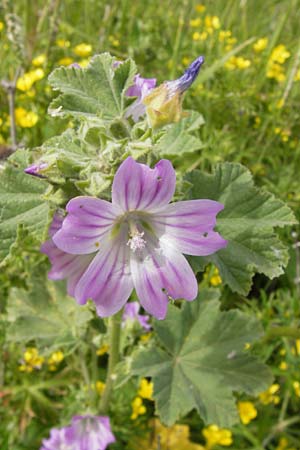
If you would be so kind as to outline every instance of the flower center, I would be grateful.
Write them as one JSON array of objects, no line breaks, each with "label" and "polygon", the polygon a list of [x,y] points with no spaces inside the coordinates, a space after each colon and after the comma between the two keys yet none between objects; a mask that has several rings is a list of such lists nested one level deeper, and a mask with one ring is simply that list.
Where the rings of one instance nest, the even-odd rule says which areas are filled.
[{"label": "flower center", "polygon": [[146,243],[147,242],[143,239],[144,233],[145,232],[138,233],[140,232],[138,232],[133,235],[131,235],[132,237],[128,240],[127,244],[133,252],[136,252],[136,250],[140,250],[144,248]]},{"label": "flower center", "polygon": [[130,238],[127,243],[127,244],[133,252],[136,252],[137,250],[141,250],[145,248],[146,242],[144,238],[143,240],[144,232],[139,231],[135,223],[131,221],[129,222]]}]

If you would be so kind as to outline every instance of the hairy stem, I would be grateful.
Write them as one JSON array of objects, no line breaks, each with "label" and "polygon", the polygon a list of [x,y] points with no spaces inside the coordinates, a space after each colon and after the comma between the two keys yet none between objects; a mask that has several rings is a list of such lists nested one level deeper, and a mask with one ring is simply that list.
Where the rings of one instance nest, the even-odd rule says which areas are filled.
[{"label": "hairy stem", "polygon": [[121,328],[122,310],[110,318],[109,327],[109,357],[108,368],[105,385],[105,388],[102,395],[100,403],[100,414],[106,414],[108,410],[110,400],[114,382],[116,376],[115,372],[115,368],[118,363],[120,359],[120,346]]}]

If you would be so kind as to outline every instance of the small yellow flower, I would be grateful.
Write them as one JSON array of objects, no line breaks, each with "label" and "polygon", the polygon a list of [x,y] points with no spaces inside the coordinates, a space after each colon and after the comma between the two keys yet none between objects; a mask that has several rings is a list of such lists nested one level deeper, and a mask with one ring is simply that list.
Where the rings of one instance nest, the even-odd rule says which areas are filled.
[{"label": "small yellow flower", "polygon": [[139,415],[142,415],[146,413],[146,408],[143,404],[143,401],[141,397],[135,397],[131,405],[132,405],[132,409],[131,420],[136,420]]},{"label": "small yellow flower", "polygon": [[142,379],[141,379],[138,392],[138,396],[139,396],[142,398],[152,400],[153,390],[153,383],[144,378]]},{"label": "small yellow flower", "polygon": [[249,350],[251,348],[251,344],[247,342],[246,344],[245,342],[244,349],[245,350]]},{"label": "small yellow flower", "polygon": [[202,21],[200,18],[195,18],[197,19],[191,19],[190,22],[190,26],[195,28],[200,26]]},{"label": "small yellow flower", "polygon": [[240,69],[241,70],[248,68],[251,64],[251,61],[242,57],[231,56],[225,64],[225,67],[230,70]]},{"label": "small yellow flower", "polygon": [[182,59],[182,63],[184,66],[188,66],[191,62],[191,58],[187,57],[183,57]]},{"label": "small yellow flower", "polygon": [[194,41],[205,41],[207,39],[208,35],[207,31],[204,31],[200,33],[198,32],[193,33],[193,36],[192,37]]},{"label": "small yellow flower", "polygon": [[288,440],[284,437],[281,437],[279,441],[278,445],[275,450],[296,450],[296,448],[294,447],[290,447],[289,444]]},{"label": "small yellow flower", "polygon": [[300,355],[300,339],[296,339],[295,343],[295,347],[296,353],[299,357]]},{"label": "small yellow flower", "polygon": [[43,70],[44,69],[38,68],[23,74],[22,76],[18,78],[16,86],[18,89],[24,92],[30,90],[35,82],[40,80],[40,79],[44,78],[45,74]]},{"label": "small yellow flower", "polygon": [[102,394],[105,388],[105,383],[101,381],[97,381],[95,387],[96,387],[96,391],[97,391],[99,395],[103,395]]},{"label": "small yellow flower", "polygon": [[218,268],[214,268],[213,275],[211,277],[209,281],[210,285],[215,287],[221,284],[222,283],[222,279],[219,273],[219,272]]},{"label": "small yellow flower", "polygon": [[293,386],[296,396],[299,397],[300,397],[300,383],[299,381],[295,381],[293,382]]},{"label": "small yellow flower", "polygon": [[30,347],[25,350],[25,351],[23,355],[23,359],[22,363],[19,367],[19,370],[23,372],[31,373],[34,369],[40,369],[42,366],[44,361],[44,357],[39,356],[38,349],[34,347]]},{"label": "small yellow flower", "polygon": [[91,60],[91,58],[85,58],[87,59],[83,59],[78,62],[79,66],[82,68],[86,68],[89,64]]},{"label": "small yellow flower", "polygon": [[276,63],[283,64],[290,56],[290,52],[286,49],[285,45],[281,44],[276,47],[273,50],[271,54],[270,59],[271,61]]},{"label": "small yellow flower", "polygon": [[[216,16],[211,16],[207,15],[209,16],[205,16],[204,21],[205,26],[207,29],[208,30],[212,30],[212,31],[220,28],[220,21],[218,17]],[[207,31],[210,33],[211,35],[211,31]]]},{"label": "small yellow flower", "polygon": [[199,4],[195,6],[195,10],[199,13],[202,13],[206,10],[206,6],[201,4]]},{"label": "small yellow flower", "polygon": [[253,46],[254,51],[257,53],[261,52],[267,47],[268,43],[268,38],[261,38],[255,42]]},{"label": "small yellow flower", "polygon": [[242,423],[246,425],[250,423],[251,421],[257,417],[257,411],[253,403],[248,401],[244,401],[246,402],[238,402],[238,409],[240,417]]},{"label": "small yellow flower", "polygon": [[108,353],[109,349],[109,346],[106,344],[102,345],[97,351],[96,354],[99,356],[101,356],[107,353]]},{"label": "small yellow flower", "polygon": [[38,116],[35,112],[31,111],[28,111],[21,107],[15,109],[15,114],[16,124],[21,127],[24,128],[30,128],[36,125],[36,124],[38,120]]},{"label": "small yellow flower", "polygon": [[257,115],[254,119],[254,128],[259,128],[259,127],[261,124],[261,118],[258,116]]},{"label": "small yellow flower", "polygon": [[214,445],[229,446],[233,443],[232,434],[231,430],[219,428],[217,425],[210,425],[202,430],[202,433],[206,441],[206,447],[207,449],[211,449]]},{"label": "small yellow flower", "polygon": [[64,359],[64,355],[62,351],[59,350],[51,354],[47,362],[49,371],[56,371],[57,369],[57,365]]},{"label": "small yellow flower", "polygon": [[82,43],[75,46],[73,50],[76,55],[81,57],[84,58],[90,56],[92,52],[92,46],[89,44]]},{"label": "small yellow flower", "polygon": [[286,350],[287,349],[283,348],[279,351],[280,356],[285,356],[286,354]]},{"label": "small yellow flower", "polygon": [[70,57],[64,57],[59,60],[58,61],[58,65],[68,66],[69,65],[73,63],[74,61],[74,59]]},{"label": "small yellow flower", "polygon": [[142,343],[143,342],[148,342],[152,335],[152,332],[151,332],[141,335],[140,339]]},{"label": "small yellow flower", "polygon": [[267,390],[259,394],[259,399],[261,403],[265,405],[270,404],[272,403],[276,405],[277,404],[280,402],[280,398],[279,395],[274,395],[279,391],[280,387],[279,384],[272,384]]},{"label": "small yellow flower", "polygon": [[230,35],[232,34],[230,30],[220,30],[219,35],[219,41],[221,42],[223,42],[232,36]]},{"label": "small yellow flower", "polygon": [[46,55],[45,54],[41,54],[37,56],[32,60],[32,64],[37,67],[40,66],[41,66],[45,63],[46,59]]},{"label": "small yellow flower", "polygon": [[4,28],[4,24],[1,20],[0,23],[0,33]]},{"label": "small yellow flower", "polygon": [[70,41],[63,39],[57,39],[56,41],[56,45],[60,48],[69,48],[70,46]]},{"label": "small yellow flower", "polygon": [[271,61],[269,61],[267,68],[267,72],[266,74],[267,78],[275,79],[280,83],[284,81],[285,81],[286,77],[283,67],[278,63]]}]

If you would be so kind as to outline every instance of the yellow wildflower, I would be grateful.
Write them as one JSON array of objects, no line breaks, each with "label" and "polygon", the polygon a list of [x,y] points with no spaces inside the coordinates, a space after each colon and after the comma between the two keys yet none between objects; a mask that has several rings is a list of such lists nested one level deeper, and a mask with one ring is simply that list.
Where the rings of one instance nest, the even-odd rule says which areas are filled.
[{"label": "yellow wildflower", "polygon": [[253,44],[253,48],[256,53],[262,52],[267,46],[268,44],[268,38],[260,38]]},{"label": "yellow wildflower", "polygon": [[44,64],[46,60],[46,56],[45,54],[41,54],[37,56],[32,60],[32,64],[37,67],[40,66]]},{"label": "yellow wildflower", "polygon": [[56,41],[56,45],[60,48],[69,48],[70,46],[70,41],[63,39],[57,39]]},{"label": "yellow wildflower", "polygon": [[271,54],[270,59],[271,61],[276,63],[283,64],[290,56],[290,52],[286,49],[285,45],[284,45],[281,44],[274,48]]},{"label": "yellow wildflower", "polygon": [[64,359],[64,355],[62,351],[59,350],[51,354],[47,361],[48,367],[49,371],[53,371],[57,370],[57,365]]},{"label": "yellow wildflower", "polygon": [[76,55],[84,58],[90,56],[92,52],[92,46],[89,44],[82,43],[75,46],[75,48],[73,50]]},{"label": "yellow wildflower", "polygon": [[202,20],[199,18],[195,18],[197,19],[191,19],[190,22],[190,26],[193,27],[199,27],[201,24]]},{"label": "yellow wildflower", "polygon": [[143,401],[141,397],[135,397],[131,404],[132,406],[132,411],[131,418],[132,420],[136,420],[139,415],[142,415],[146,413],[146,408],[143,404]]},{"label": "yellow wildflower", "polygon": [[238,409],[240,417],[242,423],[246,425],[250,423],[251,421],[257,417],[257,411],[253,403],[248,401],[244,401],[246,402],[238,402]]},{"label": "yellow wildflower", "polygon": [[69,65],[73,63],[74,62],[73,58],[69,57],[64,57],[59,60],[58,61],[58,65],[68,66]]},{"label": "yellow wildflower", "polygon": [[79,66],[83,68],[86,68],[89,64],[91,60],[91,58],[85,58],[87,59],[83,59],[78,62]]},{"label": "yellow wildflower", "polygon": [[286,354],[286,350],[287,349],[283,348],[279,351],[280,356],[285,356]]},{"label": "yellow wildflower", "polygon": [[207,31],[204,31],[200,33],[198,32],[193,33],[193,36],[192,37],[194,41],[205,41],[207,39],[208,35]]},{"label": "yellow wildflower", "polygon": [[109,346],[106,344],[102,345],[97,351],[96,354],[99,356],[101,356],[107,353],[108,353],[109,349]]},{"label": "yellow wildflower", "polygon": [[220,30],[219,35],[219,40],[220,42],[224,42],[226,39],[230,38],[232,33],[231,32],[230,30]]},{"label": "yellow wildflower", "polygon": [[259,399],[262,404],[266,405],[272,403],[276,405],[277,404],[280,402],[280,398],[279,395],[274,395],[279,391],[280,387],[279,384],[272,384],[267,390],[259,394]]},{"label": "yellow wildflower", "polygon": [[200,13],[202,13],[206,10],[206,6],[201,4],[199,4],[195,6],[195,10]]},{"label": "yellow wildflower", "polygon": [[296,396],[299,397],[300,397],[300,383],[299,381],[295,381],[293,382],[293,386]]},{"label": "yellow wildflower", "polygon": [[33,371],[35,369],[39,369],[41,368],[44,361],[43,357],[39,356],[38,349],[34,347],[30,347],[25,350],[25,351],[23,355],[23,361],[19,368],[20,371],[29,373]]},{"label": "yellow wildflower", "polygon": [[289,443],[287,439],[285,437],[281,437],[279,440],[278,447],[277,445],[276,450],[295,450],[297,449],[293,447],[289,447]]},{"label": "yellow wildflower", "polygon": [[138,394],[141,398],[152,400],[153,390],[153,383],[144,378],[142,379],[141,379],[139,387]]},{"label": "yellow wildflower", "polygon": [[246,344],[245,342],[244,349],[245,350],[249,350],[251,347],[251,345],[248,341]]},{"label": "yellow wildflower", "polygon": [[39,68],[33,70],[23,74],[22,76],[18,78],[16,86],[18,89],[24,92],[30,90],[34,83],[39,80],[43,78],[45,75],[43,69]]},{"label": "yellow wildflower", "polygon": [[300,339],[296,339],[295,343],[295,347],[296,353],[299,357],[300,355]]},{"label": "yellow wildflower", "polygon": [[[216,16],[211,16],[207,15],[209,16],[205,16],[204,23],[206,28],[209,30],[219,29],[220,27],[220,21],[218,17]],[[210,31],[209,32],[210,34]]]},{"label": "yellow wildflower", "polygon": [[38,116],[35,112],[31,111],[28,111],[21,107],[19,107],[15,109],[15,114],[16,124],[21,127],[24,128],[30,128],[36,125],[36,124],[38,120]]},{"label": "yellow wildflower", "polygon": [[[289,138],[290,138],[290,134],[291,134],[289,130],[282,130],[281,135],[280,133],[281,139],[281,141],[284,142],[288,142]],[[287,369],[282,369],[285,370]]]},{"label": "yellow wildflower", "polygon": [[271,78],[276,79],[279,83],[284,81],[286,78],[283,67],[278,63],[274,62],[270,60],[267,66],[267,72],[266,74],[267,78]]},{"label": "yellow wildflower", "polygon": [[209,282],[213,287],[220,285],[222,283],[222,279],[219,273],[219,272],[218,268],[214,268],[213,274],[210,279]]},{"label": "yellow wildflower", "polygon": [[232,437],[232,433],[230,430],[226,429],[219,428],[217,425],[211,425],[203,429],[202,433],[206,441],[206,447],[207,449],[211,449],[214,445],[229,446],[233,443]]},{"label": "yellow wildflower", "polygon": [[140,340],[143,342],[148,342],[152,335],[152,332],[151,332],[141,335]]},{"label": "yellow wildflower", "polygon": [[259,127],[261,123],[261,118],[258,116],[257,115],[254,119],[254,128],[259,128]]},{"label": "yellow wildflower", "polygon": [[102,394],[105,388],[105,383],[101,381],[97,381],[95,387],[96,387],[96,391],[97,391],[99,395],[103,395]]},{"label": "yellow wildflower", "polygon": [[184,66],[188,66],[191,62],[191,58],[187,57],[183,57],[182,59],[182,63]]},{"label": "yellow wildflower", "polygon": [[0,33],[4,28],[4,24],[1,20],[0,23]]},{"label": "yellow wildflower", "polygon": [[251,65],[251,61],[242,57],[231,56],[225,64],[225,67],[230,70],[240,69],[242,70],[247,68]]}]

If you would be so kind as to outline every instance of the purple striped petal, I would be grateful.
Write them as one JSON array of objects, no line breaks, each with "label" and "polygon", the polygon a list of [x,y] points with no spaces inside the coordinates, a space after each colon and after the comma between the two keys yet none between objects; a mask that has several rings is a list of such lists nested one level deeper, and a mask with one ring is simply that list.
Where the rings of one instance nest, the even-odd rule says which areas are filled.
[{"label": "purple striped petal", "polygon": [[146,165],[138,163],[132,158],[128,157],[121,165],[116,173],[113,183],[112,190],[112,204],[120,207],[124,211],[136,210],[153,211],[169,203],[175,191],[176,175],[171,163],[167,160],[161,160],[156,165],[154,169],[151,169]]},{"label": "purple striped petal", "polygon": [[61,229],[53,236],[53,240],[56,246],[65,252],[79,255],[93,253],[102,245],[102,241],[106,235],[110,232],[114,221],[120,211],[117,207],[106,201],[90,197],[76,197],[69,202],[66,207],[68,214],[64,220]]},{"label": "purple striped petal", "polygon": [[131,271],[137,295],[144,309],[158,319],[164,319],[167,313],[168,297],[172,297],[174,299],[183,298],[187,300],[193,300],[197,295],[198,290],[197,281],[191,268],[183,255],[170,245],[165,246],[163,241],[160,248],[156,248],[151,243],[146,250],[142,262],[141,258],[135,255],[131,259]]},{"label": "purple striped petal", "polygon": [[75,292],[75,296],[78,302],[83,305],[89,298],[95,302],[98,314],[103,317],[111,315],[121,309],[128,299],[133,289],[133,284],[129,268],[128,258],[129,248],[121,242],[106,240],[87,270],[78,282]]},{"label": "purple striped petal", "polygon": [[178,251],[185,254],[201,256],[209,255],[219,250],[227,245],[227,241],[220,236],[219,233],[212,231],[216,224],[216,215],[225,207],[216,201],[208,200],[192,200],[179,202],[168,205],[156,214],[152,220],[160,234],[166,236],[169,243],[177,248]]},{"label": "purple striped petal", "polygon": [[52,240],[47,240],[41,247],[41,252],[47,255],[52,265],[52,267],[48,274],[49,279],[56,280],[67,279],[67,291],[69,295],[74,296],[75,289],[78,282],[81,277],[86,270],[89,265],[94,257],[94,254],[90,255],[74,255],[68,254],[62,251],[56,247]]}]

